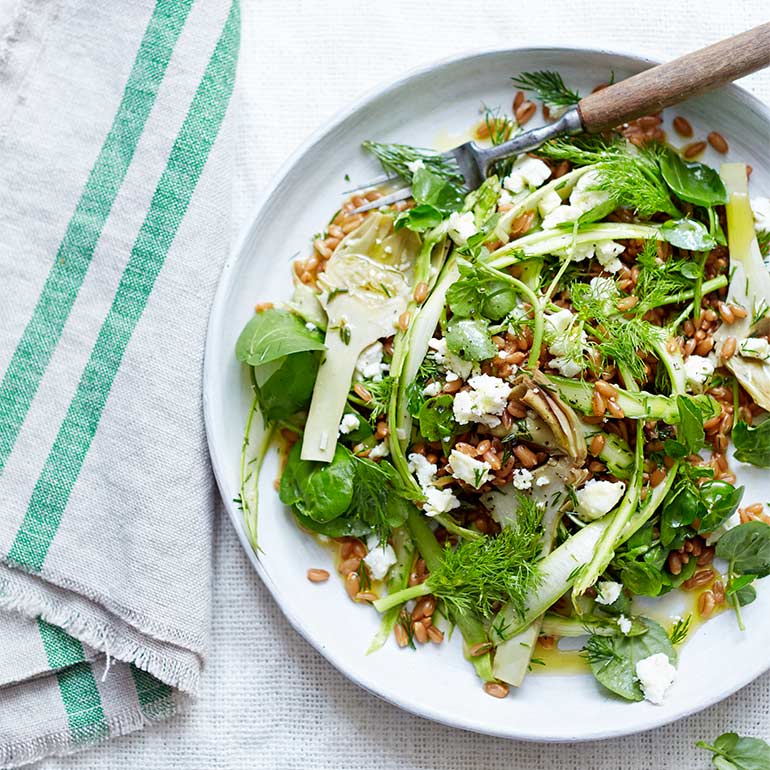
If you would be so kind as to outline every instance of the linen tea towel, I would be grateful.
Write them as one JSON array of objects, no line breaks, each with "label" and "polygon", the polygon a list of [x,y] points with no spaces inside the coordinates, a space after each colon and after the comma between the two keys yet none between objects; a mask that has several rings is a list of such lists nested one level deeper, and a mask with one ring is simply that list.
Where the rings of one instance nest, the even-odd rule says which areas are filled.
[{"label": "linen tea towel", "polygon": [[201,413],[202,352],[209,306],[228,245],[231,167],[229,112],[239,41],[238,0],[125,0],[97,3],[74,0],[21,0],[0,41],[0,767],[13,767],[129,731],[172,715],[197,689],[208,638],[211,519],[214,495]]}]

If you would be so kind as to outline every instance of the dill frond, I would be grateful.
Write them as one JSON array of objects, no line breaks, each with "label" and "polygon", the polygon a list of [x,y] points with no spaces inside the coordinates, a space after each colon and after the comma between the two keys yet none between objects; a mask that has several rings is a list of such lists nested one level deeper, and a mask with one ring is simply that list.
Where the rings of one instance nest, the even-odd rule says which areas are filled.
[{"label": "dill frond", "polygon": [[411,181],[412,177],[408,164],[421,160],[426,168],[435,174],[464,186],[464,178],[454,160],[446,158],[435,151],[403,144],[388,144],[375,142],[367,140],[362,143],[362,148],[376,156],[385,170],[396,174],[407,181]]},{"label": "dill frond", "polygon": [[577,91],[570,89],[566,86],[561,75],[556,71],[544,71],[524,72],[517,77],[512,78],[512,82],[515,87],[532,94],[542,102],[550,107],[569,107],[578,103],[582,97]]},{"label": "dill frond", "polygon": [[761,254],[765,259],[770,258],[770,230],[757,231],[757,238]]},{"label": "dill frond", "polygon": [[689,615],[685,618],[679,618],[675,623],[669,635],[670,640],[673,645],[677,645],[683,642],[689,633],[691,624],[692,616]]},{"label": "dill frond", "polygon": [[380,381],[366,380],[361,383],[366,390],[371,394],[371,400],[365,403],[364,407],[370,410],[369,417],[369,421],[373,424],[381,417],[385,415],[388,409],[394,383],[394,378],[390,376],[386,376]]}]

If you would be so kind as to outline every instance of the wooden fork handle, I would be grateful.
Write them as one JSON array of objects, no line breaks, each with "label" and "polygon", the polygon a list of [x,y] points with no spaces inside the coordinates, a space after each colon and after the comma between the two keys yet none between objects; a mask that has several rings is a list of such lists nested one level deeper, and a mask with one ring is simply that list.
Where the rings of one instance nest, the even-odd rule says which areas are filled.
[{"label": "wooden fork handle", "polygon": [[580,101],[578,108],[585,129],[590,133],[596,133],[622,124],[638,117],[655,113],[666,107],[718,87],[770,65],[770,21],[752,29],[667,63],[657,66],[589,95]]}]

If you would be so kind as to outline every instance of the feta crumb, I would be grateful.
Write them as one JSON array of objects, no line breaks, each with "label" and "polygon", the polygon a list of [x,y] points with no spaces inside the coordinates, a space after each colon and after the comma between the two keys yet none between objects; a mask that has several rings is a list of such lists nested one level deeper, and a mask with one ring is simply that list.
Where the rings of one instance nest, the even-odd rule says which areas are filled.
[{"label": "feta crumb", "polygon": [[310,332],[314,331],[318,328],[314,323],[310,322],[306,322],[305,324],[306,330],[307,328]]},{"label": "feta crumb", "polygon": [[657,705],[662,704],[667,691],[675,681],[676,675],[676,670],[665,653],[656,653],[648,657],[638,661],[635,668],[637,677],[645,697],[650,702]]},{"label": "feta crumb", "polygon": [[587,341],[586,335],[579,324],[575,324],[576,318],[570,310],[566,308],[545,316],[545,340],[549,343],[548,350],[554,358],[549,362],[549,367],[557,369],[564,377],[574,377],[583,369],[582,353]]},{"label": "feta crumb", "polygon": [[740,525],[741,523],[740,513],[736,510],[731,516],[711,533],[709,535],[706,541],[707,546],[710,546],[714,544],[725,534],[730,530]]},{"label": "feta crumb", "polygon": [[692,354],[688,357],[684,364],[685,375],[688,383],[693,390],[700,391],[707,380],[714,372],[715,368],[714,363],[708,358]]},{"label": "feta crumb", "polygon": [[507,189],[503,189],[500,194],[497,202],[498,206],[508,207],[512,206],[513,202],[513,198],[510,193]]},{"label": "feta crumb", "polygon": [[477,232],[473,212],[467,212],[461,213],[453,211],[448,220],[448,231],[450,236],[458,245],[462,245],[472,236]]},{"label": "feta crumb", "polygon": [[382,375],[389,370],[389,365],[382,362],[384,348],[381,342],[377,341],[365,348],[360,354],[356,363],[356,373],[360,379],[368,379],[378,382],[382,380]]},{"label": "feta crumb", "polygon": [[614,311],[614,305],[620,294],[614,279],[606,277],[598,276],[590,280],[588,295],[595,301],[603,303],[602,308],[606,313],[610,313]]},{"label": "feta crumb", "polygon": [[577,506],[577,511],[581,518],[592,520],[600,518],[614,508],[623,496],[626,486],[623,481],[613,482],[602,480],[591,479],[580,489],[576,492]]},{"label": "feta crumb", "polygon": [[446,383],[454,382],[462,378],[456,373],[452,371],[448,370],[445,375]]},{"label": "feta crumb", "polygon": [[460,507],[460,501],[456,498],[451,489],[439,489],[435,487],[430,487],[424,490],[426,501],[423,508],[424,513],[428,516],[435,516]]},{"label": "feta crumb", "polygon": [[599,262],[607,272],[616,273],[620,271],[622,267],[621,261],[616,257],[624,251],[624,246],[611,240],[599,242],[595,244],[595,253]]},{"label": "feta crumb", "polygon": [[390,544],[380,544],[378,536],[370,536],[367,541],[368,554],[362,559],[366,564],[373,580],[381,580],[385,578],[389,570],[397,561],[396,555],[393,548]]},{"label": "feta crumb", "polygon": [[410,173],[415,174],[417,171],[425,168],[425,165],[422,159],[418,159],[406,163],[406,166]]},{"label": "feta crumb", "polygon": [[527,468],[518,468],[514,470],[512,481],[514,487],[519,490],[524,490],[531,489],[532,485],[533,475]]},{"label": "feta crumb", "polygon": [[340,423],[338,431],[340,435],[346,435],[357,429],[360,425],[360,419],[355,415],[347,412],[343,417]]},{"label": "feta crumb", "polygon": [[583,174],[576,183],[570,196],[570,204],[582,213],[590,211],[606,203],[609,199],[609,195],[605,191],[598,189],[599,183],[599,172],[592,170]]},{"label": "feta crumb", "polygon": [[545,217],[557,209],[562,204],[562,200],[558,193],[554,190],[550,190],[543,196],[538,204],[538,210],[541,216]]},{"label": "feta crumb", "polygon": [[489,479],[491,467],[487,462],[477,460],[455,449],[453,449],[449,457],[449,464],[452,470],[452,476],[463,481],[476,489],[480,488]]},{"label": "feta crumb", "polygon": [[551,482],[551,478],[546,475],[542,475],[537,478],[536,482],[536,486],[541,487],[548,486]]},{"label": "feta crumb", "polygon": [[432,338],[429,342],[429,347],[433,351],[432,356],[436,362],[452,372],[460,379],[466,379],[471,373],[474,363],[466,361],[450,351],[448,351],[446,339]]},{"label": "feta crumb", "polygon": [[525,184],[531,187],[540,187],[551,175],[551,169],[545,162],[539,159],[531,157],[525,154],[518,157],[512,167],[512,173],[517,175],[523,180]]},{"label": "feta crumb", "polygon": [[624,615],[620,614],[617,619],[617,623],[620,630],[623,635],[627,636],[630,632],[632,628],[632,621]]},{"label": "feta crumb", "polygon": [[507,406],[507,401],[512,389],[510,385],[502,379],[485,374],[481,374],[470,378],[467,383],[473,388],[469,391],[459,391],[456,395],[453,402],[453,411],[456,421],[460,424],[467,424],[473,422],[484,424],[490,427],[495,427],[501,423],[499,417]]},{"label": "feta crumb", "polygon": [[748,338],[741,341],[738,346],[738,352],[741,357],[759,359],[765,361],[770,360],[770,344],[767,339],[758,337],[756,338]]},{"label": "feta crumb", "polygon": [[425,456],[418,453],[412,453],[407,458],[408,470],[417,477],[418,482],[422,488],[429,487],[433,482],[438,469],[436,464],[429,462]]},{"label": "feta crumb", "polygon": [[583,212],[577,207],[570,205],[561,205],[555,209],[542,219],[541,228],[545,230],[556,228],[563,224],[569,223],[573,223],[580,217]]},{"label": "feta crumb", "polygon": [[423,389],[422,394],[428,397],[434,397],[438,395],[442,390],[442,386],[440,382],[433,382],[426,385]]},{"label": "feta crumb", "polygon": [[387,442],[383,441],[370,450],[368,454],[368,459],[380,459],[385,457],[389,455],[389,450]]},{"label": "feta crumb", "polygon": [[751,205],[754,215],[756,229],[760,231],[770,231],[770,198],[751,198]]},{"label": "feta crumb", "polygon": [[620,583],[612,581],[599,581],[596,585],[596,589],[597,593],[596,602],[602,605],[612,605],[620,597],[622,586]]}]

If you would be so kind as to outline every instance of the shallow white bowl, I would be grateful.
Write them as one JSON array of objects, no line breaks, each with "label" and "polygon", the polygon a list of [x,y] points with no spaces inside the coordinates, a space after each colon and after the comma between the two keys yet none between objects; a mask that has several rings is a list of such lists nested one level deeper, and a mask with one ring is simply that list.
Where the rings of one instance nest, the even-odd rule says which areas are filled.
[{"label": "shallow white bowl", "polygon": [[[295,254],[309,254],[309,239],[334,212],[350,179],[363,182],[380,171],[359,147],[367,138],[431,146],[464,132],[477,121],[480,104],[509,106],[514,92],[509,78],[522,71],[556,69],[584,94],[611,75],[620,80],[653,64],[645,59],[602,51],[553,49],[525,49],[482,53],[439,63],[411,74],[365,97],[316,134],[285,164],[258,207],[234,255],[226,264],[213,306],[207,340],[204,385],[205,419],[214,471],[231,520],[255,568],[294,628],[351,680],[383,698],[418,715],[453,726],[510,738],[545,741],[576,741],[623,735],[662,725],[703,708],[733,693],[770,668],[770,591],[744,611],[748,632],[739,632],[732,614],[726,612],[700,628],[682,649],[678,680],[663,706],[624,702],[604,692],[590,675],[532,675],[504,701],[485,695],[470,664],[462,658],[459,633],[447,644],[426,646],[417,653],[396,648],[392,638],[381,651],[367,657],[365,652],[379,625],[375,610],[351,604],[339,579],[315,586],[305,578],[308,567],[333,567],[330,553],[297,528],[289,511],[280,504],[272,484],[278,472],[275,453],[265,463],[260,491],[259,540],[264,552],[255,557],[245,536],[241,513],[231,500],[238,495],[241,437],[250,399],[246,377],[234,354],[234,342],[258,301],[281,300],[290,294],[290,260]],[[753,165],[752,194],[770,193],[770,114],[765,106],[734,85],[668,111],[668,123],[675,113],[687,116],[699,137],[718,129],[730,142],[730,158]],[[768,500],[767,486],[755,469],[741,467],[739,480],[747,486],[746,501]],[[728,661],[714,677],[706,675],[718,661]],[[716,166],[723,159],[713,153],[705,159]]]}]

